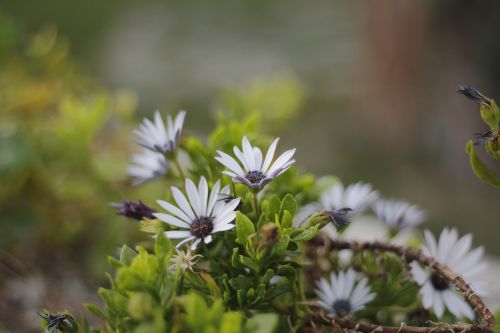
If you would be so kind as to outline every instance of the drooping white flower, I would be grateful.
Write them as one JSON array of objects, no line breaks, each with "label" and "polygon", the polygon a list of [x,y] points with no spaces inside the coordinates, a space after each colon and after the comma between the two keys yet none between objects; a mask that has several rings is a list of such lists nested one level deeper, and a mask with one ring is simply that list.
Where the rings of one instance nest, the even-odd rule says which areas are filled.
[{"label": "drooping white flower", "polygon": [[320,299],[318,302],[332,317],[342,317],[356,312],[364,308],[364,306],[375,298],[375,294],[371,292],[366,276],[357,282],[358,274],[351,268],[346,271],[342,271],[337,274],[332,273],[329,281],[323,277],[316,284],[317,286],[316,293]]},{"label": "drooping white flower", "polygon": [[141,146],[147,149],[164,154],[170,154],[175,150],[179,142],[186,113],[185,111],[180,111],[173,122],[170,115],[167,115],[166,127],[162,119],[159,111],[156,111],[154,117],[154,122],[147,118],[144,118],[143,122],[139,125],[139,128],[133,131],[137,138],[137,143]]},{"label": "drooping white flower", "polygon": [[222,172],[231,177],[234,182],[242,183],[251,188],[256,190],[260,190],[268,183],[291,167],[295,160],[292,159],[296,149],[291,149],[285,152],[281,155],[273,162],[274,155],[279,138],[275,139],[269,148],[264,159],[261,150],[257,147],[252,147],[247,138],[243,137],[241,150],[235,145],[233,151],[240,163],[229,155],[221,151],[216,152],[220,155],[214,158],[230,170]]},{"label": "drooping white flower", "polygon": [[[422,247],[422,251],[425,255],[433,257],[440,263],[445,265],[455,273],[461,275],[479,294],[484,293],[483,285],[481,277],[487,265],[482,260],[484,249],[483,247],[479,247],[471,251],[472,235],[468,234],[459,239],[457,230],[445,228],[442,232],[437,243],[431,232],[427,230],[424,231],[425,239],[425,243]],[[411,262],[411,272],[414,279],[421,287],[420,292],[424,308],[428,309],[432,309],[438,318],[442,317],[446,308],[454,315],[459,318],[465,317],[470,319],[474,319],[474,312],[468,304],[457,292],[451,284],[436,272],[426,268],[425,269],[416,262]]]},{"label": "drooping white flower", "polygon": [[187,270],[193,271],[194,266],[201,257],[202,259],[202,255],[198,254],[194,255],[192,253],[191,247],[187,247],[186,251],[180,250],[177,247],[176,250],[177,254],[173,256],[169,261],[173,265],[169,266],[169,270],[175,270],[178,268],[183,272]]},{"label": "drooping white flower", "polygon": [[425,219],[425,213],[415,205],[413,205],[405,201],[399,200],[398,201],[392,200],[379,200],[374,203],[372,208],[379,220],[384,223],[392,229],[400,230],[403,229],[413,228],[422,223]]},{"label": "drooping white flower", "polygon": [[145,149],[143,149],[141,153],[133,154],[132,157],[132,164],[128,167],[127,172],[128,175],[134,178],[132,182],[133,185],[137,185],[153,179],[159,178],[163,176],[167,173],[168,169],[168,163],[166,159],[162,154]]},{"label": "drooping white flower", "polygon": [[177,207],[161,199],[156,202],[170,214],[156,213],[153,215],[162,221],[185,230],[166,231],[165,234],[169,239],[184,239],[176,245],[178,247],[187,242],[193,241],[191,247],[194,251],[202,239],[206,245],[211,242],[213,233],[229,230],[235,227],[231,222],[235,219],[236,215],[235,210],[239,203],[240,199],[238,198],[227,201],[218,199],[219,195],[227,196],[229,193],[229,185],[220,190],[220,181],[217,181],[209,194],[208,184],[205,178],[201,177],[197,188],[190,178],[185,180],[185,186],[187,197],[176,187],[171,187],[172,194],[177,204]]}]

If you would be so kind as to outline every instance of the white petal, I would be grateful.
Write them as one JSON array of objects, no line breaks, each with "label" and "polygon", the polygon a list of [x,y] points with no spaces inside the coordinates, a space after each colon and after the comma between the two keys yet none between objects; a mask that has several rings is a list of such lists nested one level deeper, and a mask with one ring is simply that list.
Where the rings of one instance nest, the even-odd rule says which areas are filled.
[{"label": "white petal", "polygon": [[191,246],[191,250],[195,250],[200,242],[202,240],[199,238],[195,240]]},{"label": "white petal", "polygon": [[261,150],[257,147],[254,147],[253,150],[254,151],[255,167],[257,171],[261,171],[262,165],[262,154]]},{"label": "white petal", "polygon": [[438,318],[440,318],[443,316],[444,312],[444,305],[442,296],[440,292],[436,292],[434,295],[434,299],[433,308],[435,313]]},{"label": "white petal", "polygon": [[184,212],[177,207],[167,202],[162,200],[158,200],[157,203],[164,209],[177,217],[187,223],[190,224],[192,221]]},{"label": "white petal", "polygon": [[214,158],[226,167],[235,173],[242,176],[245,176],[246,174],[240,166],[237,162],[235,162],[237,161],[227,154],[221,151],[217,151],[217,152],[220,156]]},{"label": "white petal", "polygon": [[161,213],[154,213],[153,215],[157,218],[171,225],[183,228],[190,228],[190,225],[183,221],[173,216],[167,214]]},{"label": "white petal", "polygon": [[190,231],[166,231],[165,233],[166,237],[170,239],[187,238],[193,235],[191,233]]},{"label": "white petal", "polygon": [[426,246],[428,249],[429,253],[426,254],[430,256],[436,257],[437,253],[437,244],[435,239],[431,232],[428,230],[424,230],[425,242]]},{"label": "white petal", "polygon": [[203,175],[200,179],[198,186],[198,190],[201,208],[201,215],[206,216],[207,216],[208,193],[208,185],[206,180],[204,176]]},{"label": "white petal", "polygon": [[209,235],[204,238],[204,242],[205,244],[209,244],[212,240],[212,236],[210,235]]},{"label": "white petal", "polygon": [[191,221],[195,221],[196,217],[191,207],[184,194],[176,187],[171,187],[171,191],[174,197],[174,199],[181,210],[185,212],[185,214],[189,217]]},{"label": "white petal", "polygon": [[236,146],[234,146],[233,149],[233,151],[236,156],[243,166],[246,171],[252,171],[252,169],[250,167],[250,165],[245,156],[243,152]]},{"label": "white petal", "polygon": [[195,236],[191,236],[183,240],[176,245],[176,248],[179,248],[184,244],[196,238]]},{"label": "white petal", "polygon": [[276,138],[272,143],[269,148],[266,154],[266,156],[262,166],[261,171],[265,174],[267,174],[267,171],[271,163],[274,156],[275,151],[278,143],[279,142],[279,138]]},{"label": "white petal", "polygon": [[425,309],[430,309],[434,301],[434,295],[436,292],[432,286],[430,282],[426,282],[422,287],[420,290],[420,292],[422,296],[422,303]]},{"label": "white petal", "polygon": [[472,243],[472,235],[470,234],[466,234],[468,235],[465,235],[456,243],[452,252],[453,256],[449,259],[448,264],[450,267],[452,266],[462,259],[463,256],[470,250]]},{"label": "white petal", "polygon": [[229,224],[231,222],[236,218],[236,213],[234,212],[232,213],[230,213],[220,218],[217,218],[215,221],[215,225],[216,227]]},{"label": "white petal", "polygon": [[206,213],[207,216],[211,216],[212,211],[217,201],[219,196],[220,184],[220,180],[217,180],[212,189],[210,193],[210,195],[207,206]]},{"label": "white petal", "polygon": [[267,174],[272,174],[272,173],[280,168],[292,158],[296,150],[297,149],[292,149],[283,153],[271,166],[267,172]]},{"label": "white petal", "polygon": [[202,208],[201,201],[199,195],[198,190],[192,180],[187,178],[185,181],[185,186],[187,194],[188,197],[195,214],[198,217],[202,216]]},{"label": "white petal", "polygon": [[224,231],[226,231],[234,228],[236,226],[233,224],[219,224],[221,225],[214,226],[212,233]]},{"label": "white petal", "polygon": [[428,277],[428,275],[424,270],[418,263],[414,262],[413,261],[410,265],[411,267],[411,271],[413,278],[419,285],[423,285],[427,279]]},{"label": "white petal", "polygon": [[244,136],[242,142],[242,147],[245,158],[248,164],[249,170],[249,171],[253,171],[257,170],[256,167],[254,152],[251,145],[246,136]]}]

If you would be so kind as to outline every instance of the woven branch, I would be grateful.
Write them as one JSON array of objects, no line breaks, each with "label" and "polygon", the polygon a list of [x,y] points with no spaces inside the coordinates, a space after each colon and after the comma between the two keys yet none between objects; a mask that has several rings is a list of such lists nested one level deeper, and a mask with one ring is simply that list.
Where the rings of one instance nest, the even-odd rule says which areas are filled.
[{"label": "woven branch", "polygon": [[318,313],[312,314],[314,321],[340,328],[358,331],[366,333],[378,332],[393,333],[430,333],[461,332],[465,333],[472,332],[477,332],[492,333],[494,330],[495,319],[491,312],[481,299],[475,293],[468,283],[460,276],[456,274],[444,265],[439,263],[432,257],[424,255],[421,251],[412,249],[408,247],[381,242],[363,242],[336,240],[330,240],[327,245],[331,248],[339,250],[348,249],[355,251],[388,252],[394,253],[401,257],[408,263],[416,261],[422,265],[431,268],[459,290],[466,301],[470,304],[477,316],[478,320],[478,324],[450,324],[442,323],[429,327],[406,326],[403,322],[400,327],[383,326],[375,324],[357,322],[349,318],[330,318]]}]

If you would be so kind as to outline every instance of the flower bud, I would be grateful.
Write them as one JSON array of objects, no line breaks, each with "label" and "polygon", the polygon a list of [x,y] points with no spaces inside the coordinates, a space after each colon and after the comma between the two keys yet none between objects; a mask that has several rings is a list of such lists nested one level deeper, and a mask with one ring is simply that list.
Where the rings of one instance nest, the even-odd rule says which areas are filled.
[{"label": "flower bud", "polygon": [[113,203],[109,206],[116,209],[117,214],[140,221],[145,218],[152,219],[154,218],[153,214],[155,211],[154,209],[146,205],[141,201],[136,202],[129,200],[127,200],[122,203]]},{"label": "flower bud", "polygon": [[259,235],[260,244],[266,246],[271,246],[275,244],[279,241],[281,236],[280,233],[279,227],[274,223],[266,223],[268,224],[264,224],[260,230]]}]

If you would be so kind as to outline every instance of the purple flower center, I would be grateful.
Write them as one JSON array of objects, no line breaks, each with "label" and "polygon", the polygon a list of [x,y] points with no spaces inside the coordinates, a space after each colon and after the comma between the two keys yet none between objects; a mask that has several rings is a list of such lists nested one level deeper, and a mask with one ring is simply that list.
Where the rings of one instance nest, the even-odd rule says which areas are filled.
[{"label": "purple flower center", "polygon": [[346,299],[340,299],[336,301],[335,301],[332,307],[339,318],[345,316],[351,312],[352,308],[350,301]]},{"label": "purple flower center", "polygon": [[432,285],[433,285],[436,290],[441,291],[448,289],[449,285],[449,282],[436,272],[433,272],[430,277]]},{"label": "purple flower center", "polygon": [[207,236],[212,232],[213,228],[213,217],[202,217],[204,216],[197,218],[191,225],[191,234],[196,237],[199,238],[203,238]]},{"label": "purple flower center", "polygon": [[251,171],[247,173],[246,178],[248,180],[253,184],[257,184],[261,182],[266,177],[262,172],[258,171]]}]

